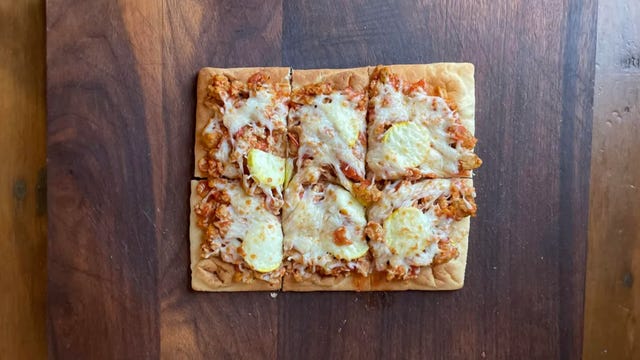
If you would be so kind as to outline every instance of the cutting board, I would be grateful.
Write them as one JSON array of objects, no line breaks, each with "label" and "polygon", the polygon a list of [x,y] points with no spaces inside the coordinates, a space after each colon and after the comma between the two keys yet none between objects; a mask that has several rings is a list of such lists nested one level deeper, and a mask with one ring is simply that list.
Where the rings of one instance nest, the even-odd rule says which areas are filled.
[{"label": "cutting board", "polygon": [[[95,1],[49,0],[47,6],[48,195],[49,232],[48,265],[48,313],[49,351],[52,358],[184,359],[209,358],[309,358],[462,359],[579,358],[581,350],[595,41],[596,0],[541,1],[520,0],[423,2],[345,1],[192,1],[149,0]],[[190,290],[188,238],[189,182],[192,173],[196,72],[203,66],[221,67],[286,65],[298,68],[334,68],[397,63],[428,63],[441,61],[469,61],[476,65],[478,155],[485,161],[474,178],[479,212],[472,222],[465,288],[454,292],[300,293],[197,293]]]}]

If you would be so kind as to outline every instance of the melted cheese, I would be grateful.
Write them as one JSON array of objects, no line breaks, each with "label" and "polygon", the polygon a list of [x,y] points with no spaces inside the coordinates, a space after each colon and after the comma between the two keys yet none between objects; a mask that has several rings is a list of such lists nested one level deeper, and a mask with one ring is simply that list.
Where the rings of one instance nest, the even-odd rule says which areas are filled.
[{"label": "melted cheese", "polygon": [[328,120],[332,127],[337,130],[337,133],[340,139],[350,147],[354,146],[358,138],[359,132],[362,129],[360,125],[363,119],[362,113],[351,106],[342,94],[335,94],[330,98],[332,102],[324,102],[324,96],[317,97],[314,101],[314,107],[317,106],[317,111],[322,114],[320,117]]},{"label": "melted cheese", "polygon": [[[229,159],[232,152],[232,146],[229,138],[224,137],[220,142],[213,156],[214,160],[223,165],[222,175],[227,178],[233,179],[241,177],[241,173],[237,167],[232,165]],[[221,122],[216,117],[212,117],[209,121],[205,128],[203,129],[202,134],[221,134],[223,131],[221,127]]]},{"label": "melted cheese", "polygon": [[395,209],[406,207],[411,207],[416,199],[426,198],[435,200],[440,196],[444,194],[448,194],[450,190],[451,181],[447,179],[434,179],[420,181],[413,183],[404,183],[399,186],[397,182],[388,184],[384,189],[380,200],[368,209],[368,220],[381,223],[390,216]]},{"label": "melted cheese", "polygon": [[[378,94],[370,100],[370,106],[373,110],[371,129],[391,124],[392,126],[382,135],[369,132],[367,160],[370,168],[375,175],[382,179],[398,179],[403,177],[408,169],[414,168],[425,174],[433,174],[439,177],[452,176],[459,173],[459,160],[466,154],[471,154],[472,150],[466,149],[459,145],[453,148],[449,145],[452,141],[447,129],[459,121],[456,113],[451,110],[443,99],[439,97],[429,96],[420,89],[410,95],[406,95],[387,84],[378,83],[377,88]],[[412,124],[410,128],[404,128],[401,124]]]},{"label": "melted cheese", "polygon": [[[284,159],[270,152],[280,153],[285,149],[280,135],[277,140],[272,134],[276,130],[281,136],[286,128],[286,119],[288,112],[288,96],[278,96],[273,86],[269,84],[263,84],[258,91],[251,91],[250,97],[245,100],[238,101],[228,96],[223,99],[224,107],[212,118],[203,130],[203,134],[229,134],[220,143],[213,156],[216,161],[222,165],[222,176],[232,179],[241,178],[244,189],[252,195],[257,187],[267,196],[269,207],[278,211],[283,201],[282,197],[283,185],[285,176]],[[256,145],[251,141],[256,138],[265,139],[271,148],[268,153],[254,148]],[[247,126],[253,136],[237,136],[238,132]],[[249,174],[243,174],[246,160]],[[256,185],[248,181],[254,178]],[[227,132],[223,131],[222,126],[226,128]]]},{"label": "melted cheese", "polygon": [[[321,228],[320,237],[322,248],[339,259],[348,260],[356,259],[364,255],[368,250],[368,245],[364,239],[362,231],[366,225],[365,212],[363,207],[349,192],[338,186],[330,185],[326,190],[325,195],[330,201],[329,205],[325,211],[324,222]],[[346,237],[353,242],[349,245],[338,245],[334,240],[334,235],[337,230],[344,226]]]},{"label": "melted cheese", "polygon": [[411,207],[403,207],[394,211],[389,218],[384,221],[385,241],[393,253],[404,257],[415,256],[425,251],[428,245],[434,243],[433,232],[433,227],[434,217],[422,213],[419,209]]},{"label": "melted cheese", "polygon": [[[283,254],[282,246],[283,242],[283,235],[279,219],[266,209],[261,199],[248,196],[238,183],[230,182],[216,184],[217,190],[226,190],[231,201],[230,207],[228,207],[231,223],[229,228],[222,241],[226,252],[232,257],[242,256],[245,262],[253,269],[260,272],[270,272],[281,266]],[[244,251],[239,251],[240,247]]]},{"label": "melted cheese", "polygon": [[330,95],[320,95],[315,97],[312,104],[300,106],[297,110],[292,110],[291,118],[299,118],[302,131],[299,139],[300,144],[297,168],[301,167],[302,156],[306,154],[312,156],[315,166],[331,165],[337,172],[341,172],[341,162],[345,163],[363,177],[365,173],[364,164],[364,154],[365,150],[358,140],[360,133],[366,133],[366,111],[356,110],[357,104],[348,100],[343,94],[336,92]]},{"label": "melted cheese", "polygon": [[[335,264],[336,259],[348,261],[356,259],[364,255],[368,250],[368,246],[364,236],[364,228],[366,224],[364,208],[350,193],[337,185],[327,184],[323,192],[319,192],[309,188],[304,188],[293,179],[285,196],[287,200],[283,209],[283,228],[285,235],[284,243],[285,249],[293,249],[302,254],[304,263],[308,265],[320,266],[329,269]],[[334,242],[334,234],[340,227],[344,227],[344,235],[352,244],[340,245]],[[302,198],[298,195],[302,191]]]},{"label": "melted cheese", "polygon": [[225,99],[225,106],[223,110],[223,123],[228,130],[230,134],[235,134],[243,127],[250,124],[256,124],[269,130],[272,131],[276,128],[281,127],[286,123],[287,107],[284,101],[276,101],[274,89],[269,85],[264,85],[261,89],[255,92],[252,92],[251,96],[238,106],[234,102],[232,98]]}]

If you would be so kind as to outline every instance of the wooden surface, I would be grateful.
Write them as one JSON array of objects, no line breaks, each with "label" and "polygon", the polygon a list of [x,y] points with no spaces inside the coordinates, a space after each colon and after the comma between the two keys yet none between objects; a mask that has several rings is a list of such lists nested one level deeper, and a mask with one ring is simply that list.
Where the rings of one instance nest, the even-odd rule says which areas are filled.
[{"label": "wooden surface", "polygon": [[640,166],[640,83],[640,1],[599,1],[597,64],[596,68],[593,131],[590,201],[588,263],[586,290],[584,349],[585,359],[640,359],[640,347],[636,337],[640,332],[640,324],[637,320],[640,310],[640,288],[637,282],[640,275]]},{"label": "wooden surface", "polygon": [[46,191],[45,150],[46,146],[45,67],[44,4],[38,0],[19,1],[0,1],[0,95],[0,174],[0,275],[0,354],[0,358],[13,359],[40,359],[46,357],[45,311],[46,307]]},{"label": "wooden surface", "polygon": [[[475,2],[456,0],[435,4],[400,2],[392,6],[381,1],[254,1],[241,5],[221,1],[135,0],[83,2],[52,0],[47,2],[47,42],[49,258],[49,354],[55,358],[299,358],[302,353],[312,358],[421,358],[564,359],[581,358],[584,283],[595,44],[596,0]],[[465,289],[456,292],[350,293],[279,294],[275,299],[266,293],[198,294],[189,290],[188,251],[188,193],[192,159],[195,74],[202,66],[290,65],[296,67],[350,67],[381,63],[424,63],[439,61],[468,61],[476,63],[478,152],[485,162],[475,180],[480,210],[472,225]]]}]

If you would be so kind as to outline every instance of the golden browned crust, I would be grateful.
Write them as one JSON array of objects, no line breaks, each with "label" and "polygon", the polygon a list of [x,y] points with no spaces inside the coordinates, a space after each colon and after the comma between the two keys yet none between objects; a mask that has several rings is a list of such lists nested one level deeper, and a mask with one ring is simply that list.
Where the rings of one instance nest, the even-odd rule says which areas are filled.
[{"label": "golden browned crust", "polygon": [[271,83],[289,83],[289,76],[292,68],[287,67],[257,67],[235,68],[214,68],[208,67],[203,69],[200,71],[207,71],[210,75],[219,74],[226,76],[231,80],[235,80],[246,83],[250,77],[258,72],[261,72],[269,76]]},{"label": "golden browned crust", "polygon": [[227,292],[252,291],[276,291],[280,289],[281,284],[271,284],[265,281],[258,279],[254,279],[252,283],[236,282],[232,280],[235,273],[235,269],[233,265],[224,262],[217,258],[201,259],[192,269],[192,289],[198,291]]},{"label": "golden browned crust", "polygon": [[292,91],[307,85],[322,83],[329,83],[334,90],[341,90],[349,87],[356,91],[363,91],[367,88],[369,80],[368,67],[360,67],[362,68],[340,69],[322,69],[300,70],[293,70],[292,75]]},{"label": "golden browned crust", "polygon": [[[427,84],[444,89],[448,96],[456,105],[462,123],[473,135],[475,128],[475,96],[474,65],[470,63],[436,63],[432,64],[394,65],[386,66],[401,79],[410,82],[415,82],[424,79]],[[370,67],[370,73],[372,73],[374,68]]]},{"label": "golden browned crust", "polygon": [[243,82],[247,82],[250,76],[258,72],[262,72],[269,76],[272,82],[277,83],[289,83],[291,69],[287,67],[267,67],[245,68],[236,68],[224,69],[207,67],[200,70],[198,76],[196,98],[197,96],[196,111],[195,141],[194,154],[194,177],[201,178],[207,177],[207,174],[202,173],[198,167],[198,161],[205,156],[206,151],[202,144],[201,136],[202,132],[215,112],[204,104],[207,94],[207,88],[211,79],[214,74],[221,74],[226,76],[232,80],[237,80]]},{"label": "golden browned crust", "polygon": [[203,236],[203,232],[197,225],[197,219],[194,211],[194,207],[200,199],[196,191],[198,180],[191,180],[190,212],[190,225],[189,229],[192,282],[192,289],[199,291],[214,291],[218,292],[241,291],[271,291],[278,290],[282,284],[271,284],[265,281],[256,278],[250,283],[237,282],[233,280],[236,272],[234,265],[225,262],[220,259],[215,257],[204,259],[201,256],[201,244]]},{"label": "golden browned crust", "polygon": [[317,274],[313,274],[310,279],[302,281],[296,281],[291,274],[286,274],[283,280],[283,291],[305,292],[316,291],[370,291],[370,277],[366,277],[356,274],[351,275],[327,276],[321,276]]},{"label": "golden browned crust", "polygon": [[202,68],[198,74],[196,100],[197,100],[196,107],[195,141],[194,154],[194,176],[204,178],[207,174],[202,173],[198,167],[198,161],[206,155],[206,151],[201,141],[201,135],[208,122],[213,117],[214,111],[203,104],[206,97],[208,84],[213,74],[212,68]]}]

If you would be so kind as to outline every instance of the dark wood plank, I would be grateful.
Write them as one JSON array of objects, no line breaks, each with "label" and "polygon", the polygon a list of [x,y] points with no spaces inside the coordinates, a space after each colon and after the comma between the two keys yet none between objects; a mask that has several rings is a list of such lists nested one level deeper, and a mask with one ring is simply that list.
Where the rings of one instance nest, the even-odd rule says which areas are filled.
[{"label": "dark wood plank", "polygon": [[48,128],[48,179],[49,229],[48,276],[49,355],[54,358],[95,359],[156,358],[159,352],[159,325],[157,293],[157,204],[154,196],[152,163],[160,161],[152,152],[154,143],[163,139],[153,131],[153,117],[160,115],[160,88],[160,1],[84,2],[53,0],[47,2]]},{"label": "dark wood plank", "polygon": [[158,225],[164,232],[158,244],[159,262],[159,291],[161,310],[161,352],[164,358],[238,358],[255,359],[276,357],[278,306],[280,298],[274,299],[267,293],[247,293],[207,294],[192,292],[189,287],[190,282],[188,240],[188,200],[193,164],[193,142],[195,110],[195,77],[199,69],[206,66],[224,67],[267,66],[281,65],[281,39],[282,5],[280,0],[269,1],[231,2],[214,1],[188,2],[176,0],[164,2],[163,79],[163,116],[155,121],[166,136],[158,150],[162,153],[162,169],[154,170],[154,187],[158,190]]},{"label": "dark wood plank", "polygon": [[[478,192],[479,216],[472,221],[466,288],[454,293],[325,294],[315,295],[285,294],[280,316],[279,356],[285,359],[307,351],[314,358],[331,358],[343,353],[352,357],[434,358],[580,358],[581,341],[588,174],[595,22],[595,2],[542,3],[519,1],[481,3],[465,1],[423,4],[372,2],[301,1],[284,3],[283,61],[295,67],[343,67],[370,64],[451,61],[469,61],[476,64],[478,153],[485,161],[475,180]],[[289,341],[288,334],[319,341]]]},{"label": "dark wood plank", "polygon": [[600,1],[598,8],[598,41],[596,58],[595,87],[591,173],[589,232],[584,333],[584,359],[640,359],[640,350],[634,336],[640,332],[640,325],[636,320],[640,310],[640,288],[636,283],[640,273],[637,261],[640,248],[640,171],[638,150],[640,146],[640,26],[637,21],[640,17],[640,3],[631,1]]},{"label": "dark wood plank", "polygon": [[44,2],[40,0],[5,2],[0,5],[0,82],[0,109],[1,117],[0,151],[2,161],[0,183],[0,313],[0,357],[10,359],[40,359],[46,357],[45,311],[46,307],[46,168],[46,138],[45,69]]}]

